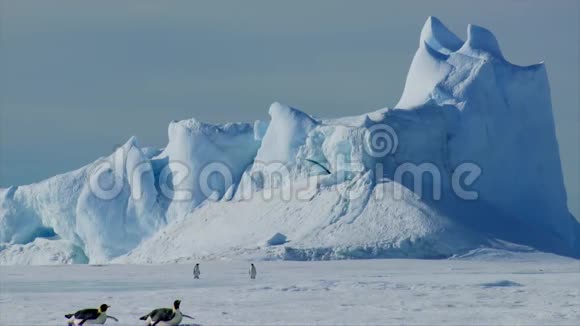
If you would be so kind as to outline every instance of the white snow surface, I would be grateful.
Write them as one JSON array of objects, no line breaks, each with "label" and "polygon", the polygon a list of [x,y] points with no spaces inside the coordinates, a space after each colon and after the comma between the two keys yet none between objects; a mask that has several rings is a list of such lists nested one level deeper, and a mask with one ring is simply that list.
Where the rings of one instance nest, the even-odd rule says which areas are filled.
[{"label": "white snow surface", "polygon": [[[461,40],[434,17],[429,17],[423,28],[400,101],[394,108],[386,108],[358,116],[335,119],[320,119],[283,104],[273,103],[269,110],[271,121],[210,125],[194,119],[170,122],[167,147],[160,149],[142,147],[134,136],[112,154],[84,167],[34,184],[0,189],[0,263],[5,264],[100,263],[153,263],[230,258],[303,260],[400,257],[441,258],[462,255],[477,248],[516,248],[514,244],[580,258],[580,225],[568,210],[552,112],[549,85],[544,63],[525,67],[510,64],[503,56],[495,36],[485,28],[469,24],[466,42]],[[478,194],[475,200],[461,200],[453,187],[454,171],[469,161],[483,172],[468,188]],[[440,173],[440,192],[429,190],[438,179],[420,178],[418,184],[409,178],[397,178],[400,166],[428,163]],[[286,237],[284,241],[269,242],[278,232]]]},{"label": "white snow surface", "polygon": [[550,325],[577,325],[580,318],[580,290],[578,286],[580,267],[578,261],[547,254],[490,251],[482,261],[477,253],[471,253],[469,257],[450,260],[420,260],[408,259],[295,262],[282,261],[257,263],[257,280],[250,280],[247,272],[250,264],[237,261],[221,262],[200,262],[201,279],[194,281],[192,273],[193,265],[84,265],[62,266],[3,266],[0,270],[0,325],[65,325],[64,314],[106,303],[112,306],[107,313],[118,318],[119,322],[107,321],[106,325],[144,325],[138,318],[154,308],[169,307],[174,299],[182,299],[181,310],[196,319],[183,319],[182,325]]}]

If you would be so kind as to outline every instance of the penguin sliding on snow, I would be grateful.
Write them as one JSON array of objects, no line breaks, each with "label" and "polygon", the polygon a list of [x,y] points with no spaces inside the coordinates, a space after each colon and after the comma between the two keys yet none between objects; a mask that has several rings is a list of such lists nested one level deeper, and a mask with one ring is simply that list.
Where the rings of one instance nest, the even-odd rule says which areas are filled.
[{"label": "penguin sliding on snow", "polygon": [[193,270],[194,279],[199,279],[200,274],[201,274],[199,266],[199,262],[198,264],[197,262]]},{"label": "penguin sliding on snow", "polygon": [[72,314],[66,314],[65,316],[68,320],[68,325],[80,326],[90,324],[104,324],[109,318],[114,320],[118,322],[118,319],[112,316],[109,316],[105,313],[110,306],[106,304],[102,304],[98,309],[92,308],[80,310]]},{"label": "penguin sliding on snow", "polygon": [[173,309],[169,308],[159,308],[152,311],[148,314],[141,317],[140,320],[146,320],[148,326],[173,326],[178,325],[182,321],[183,317],[194,319],[193,317],[183,314],[179,309],[181,301],[179,300],[175,300],[173,305]]},{"label": "penguin sliding on snow", "polygon": [[256,268],[253,263],[251,263],[250,270],[249,269],[249,274],[251,279],[255,279],[256,277],[257,272]]}]

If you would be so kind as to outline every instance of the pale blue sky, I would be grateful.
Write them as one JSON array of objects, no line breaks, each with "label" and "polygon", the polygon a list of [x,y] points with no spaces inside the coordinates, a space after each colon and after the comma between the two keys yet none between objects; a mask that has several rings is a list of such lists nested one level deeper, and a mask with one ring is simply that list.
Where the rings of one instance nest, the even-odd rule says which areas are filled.
[{"label": "pale blue sky", "polygon": [[137,135],[144,145],[165,146],[168,121],[193,117],[211,122],[267,120],[267,108],[273,100],[291,104],[317,116],[328,117],[356,114],[395,104],[400,97],[407,70],[417,46],[421,27],[429,15],[436,16],[461,37],[465,36],[467,23],[475,23],[491,29],[497,36],[506,58],[515,64],[526,65],[545,60],[550,78],[554,111],[570,206],[576,217],[580,216],[580,103],[578,94],[580,74],[579,1],[437,1],[291,1],[169,1],[25,1],[1,0],[0,5],[1,32],[0,49],[1,128],[0,141],[0,186],[29,183],[79,167],[111,152],[114,146],[124,142],[132,135]]}]

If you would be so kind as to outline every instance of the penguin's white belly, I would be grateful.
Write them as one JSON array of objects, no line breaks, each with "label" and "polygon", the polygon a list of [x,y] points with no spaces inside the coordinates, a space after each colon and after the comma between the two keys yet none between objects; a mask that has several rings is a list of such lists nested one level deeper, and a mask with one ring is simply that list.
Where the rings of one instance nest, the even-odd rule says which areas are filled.
[{"label": "penguin's white belly", "polygon": [[[101,313],[96,319],[90,320],[86,320],[83,325],[100,324],[104,324],[107,318],[107,317],[106,313]],[[80,319],[74,319],[74,317],[73,316],[72,324],[74,325],[78,325],[83,321]]]},{"label": "penguin's white belly", "polygon": [[[183,318],[182,314],[180,312],[176,312],[175,316],[170,320],[168,321],[160,321],[158,324],[157,322],[157,326],[175,326],[180,324]],[[151,321],[151,317],[148,317],[147,321],[148,325],[152,325],[155,323],[152,319]]]}]

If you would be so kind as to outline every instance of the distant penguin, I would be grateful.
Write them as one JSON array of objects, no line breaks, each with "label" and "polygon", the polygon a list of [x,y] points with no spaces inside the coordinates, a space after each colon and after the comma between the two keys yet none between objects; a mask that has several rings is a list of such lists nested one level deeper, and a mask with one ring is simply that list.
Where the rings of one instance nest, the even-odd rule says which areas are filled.
[{"label": "distant penguin", "polygon": [[256,279],[256,275],[257,273],[255,265],[252,263],[251,262],[250,271],[249,269],[249,274],[251,279]]},{"label": "distant penguin", "polygon": [[198,264],[197,262],[193,270],[194,279],[199,279],[200,274],[201,274],[199,266],[199,262]]},{"label": "distant penguin", "polygon": [[179,310],[181,301],[176,299],[173,304],[173,308],[159,308],[152,311],[148,314],[141,317],[140,316],[140,320],[146,320],[148,326],[173,326],[178,325],[182,321],[183,317],[194,319],[193,317],[184,314]]},{"label": "distant penguin", "polygon": [[78,326],[90,324],[104,324],[108,318],[112,319],[118,322],[118,319],[112,316],[107,316],[106,311],[110,306],[106,304],[102,304],[98,309],[92,308],[80,310],[72,314],[66,314],[65,316],[68,320],[68,325],[73,325]]}]

